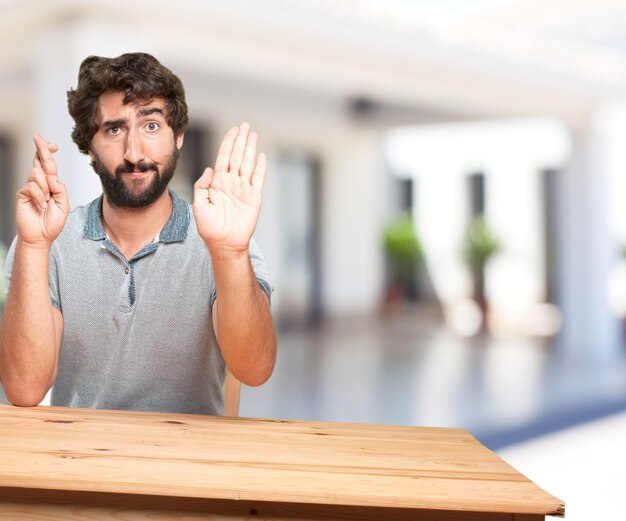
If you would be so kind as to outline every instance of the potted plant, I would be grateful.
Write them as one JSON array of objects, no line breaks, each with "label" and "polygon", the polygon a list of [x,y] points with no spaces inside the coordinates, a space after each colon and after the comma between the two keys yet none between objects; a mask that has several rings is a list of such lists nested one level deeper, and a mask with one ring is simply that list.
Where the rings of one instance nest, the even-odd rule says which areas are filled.
[{"label": "potted plant", "polygon": [[385,301],[387,305],[403,300],[408,300],[417,297],[417,290],[418,270],[423,262],[423,251],[418,237],[415,231],[411,216],[407,213],[402,213],[390,221],[385,228],[383,235],[383,243],[387,264],[387,287]]},{"label": "potted plant", "polygon": [[488,308],[487,300],[485,290],[485,268],[489,260],[502,249],[500,242],[494,233],[488,226],[483,215],[478,215],[472,219],[465,236],[464,245],[464,258],[472,274],[473,290],[473,297],[479,306],[484,316]]}]

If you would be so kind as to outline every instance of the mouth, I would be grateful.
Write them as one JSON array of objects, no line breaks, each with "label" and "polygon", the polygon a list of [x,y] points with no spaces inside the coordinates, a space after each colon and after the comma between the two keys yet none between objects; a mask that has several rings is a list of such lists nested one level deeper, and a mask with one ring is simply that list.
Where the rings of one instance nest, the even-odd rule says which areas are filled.
[{"label": "mouth", "polygon": [[135,170],[131,171],[123,172],[123,174],[131,178],[142,178],[155,173],[155,171],[151,169],[147,169],[149,170]]},{"label": "mouth", "polygon": [[156,164],[142,161],[134,164],[127,162],[117,167],[114,172],[118,176],[133,179],[139,179],[147,177],[153,174],[158,175],[158,168]]}]

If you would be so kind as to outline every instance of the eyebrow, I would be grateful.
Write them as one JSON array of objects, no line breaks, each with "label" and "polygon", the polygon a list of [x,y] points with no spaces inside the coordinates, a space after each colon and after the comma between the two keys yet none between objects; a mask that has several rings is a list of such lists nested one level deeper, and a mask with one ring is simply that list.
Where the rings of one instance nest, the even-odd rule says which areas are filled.
[{"label": "eyebrow", "polygon": [[[136,113],[140,117],[145,117],[154,114],[159,114],[165,118],[163,109],[156,107],[150,107],[148,108],[141,109]],[[119,119],[103,121],[102,126],[104,128],[112,128],[121,126],[128,122],[123,118],[119,118]]]},{"label": "eyebrow", "polygon": [[107,128],[111,128],[118,127],[122,125],[127,121],[121,117],[120,119],[104,121],[102,124],[102,127]]},{"label": "eyebrow", "polygon": [[164,116],[164,110],[158,107],[152,107],[150,108],[140,109],[137,114],[144,117],[152,114],[157,113],[163,116]]}]

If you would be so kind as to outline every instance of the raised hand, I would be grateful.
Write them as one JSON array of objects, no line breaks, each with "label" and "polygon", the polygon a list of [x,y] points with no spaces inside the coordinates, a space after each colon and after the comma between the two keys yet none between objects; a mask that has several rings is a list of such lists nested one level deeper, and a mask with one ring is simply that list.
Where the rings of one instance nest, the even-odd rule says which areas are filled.
[{"label": "raised hand", "polygon": [[30,245],[43,246],[49,246],[56,238],[64,227],[69,211],[69,202],[65,185],[59,181],[56,163],[52,154],[59,149],[56,145],[44,141],[39,135],[34,135],[34,141],[36,149],[33,161],[33,167],[27,182],[17,193],[16,220],[18,235],[21,241]]},{"label": "raised hand", "polygon": [[208,167],[194,186],[194,195],[193,210],[199,234],[212,252],[233,253],[247,252],[249,243],[257,223],[262,201],[262,191],[266,169],[266,158],[263,153],[256,158],[257,133],[250,132],[250,124],[242,123],[240,127],[233,127],[226,134],[218,152],[214,171]]}]

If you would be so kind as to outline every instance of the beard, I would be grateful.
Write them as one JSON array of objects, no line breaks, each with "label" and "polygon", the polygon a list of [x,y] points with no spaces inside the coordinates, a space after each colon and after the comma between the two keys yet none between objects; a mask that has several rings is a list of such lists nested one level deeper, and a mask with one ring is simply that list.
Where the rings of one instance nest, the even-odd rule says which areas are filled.
[{"label": "beard", "polygon": [[[172,155],[161,171],[155,163],[141,162],[134,164],[126,161],[115,169],[114,173],[110,172],[92,148],[94,158],[90,165],[100,178],[104,194],[111,205],[116,207],[139,208],[148,206],[155,202],[164,192],[173,176],[180,153],[175,145]],[[123,174],[135,171],[145,172],[150,170],[154,172],[148,186],[143,189],[139,188],[144,180],[130,179],[130,186],[125,182]]]}]

